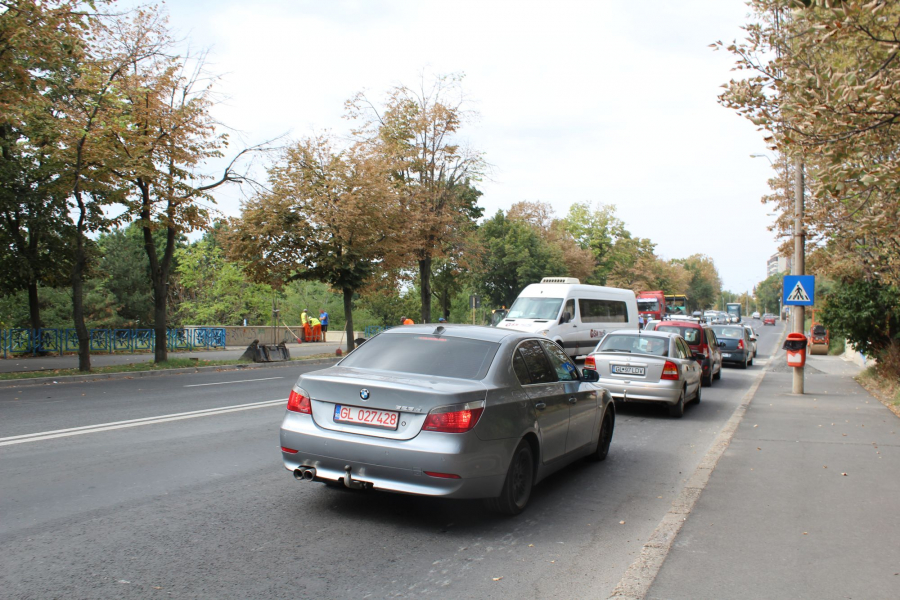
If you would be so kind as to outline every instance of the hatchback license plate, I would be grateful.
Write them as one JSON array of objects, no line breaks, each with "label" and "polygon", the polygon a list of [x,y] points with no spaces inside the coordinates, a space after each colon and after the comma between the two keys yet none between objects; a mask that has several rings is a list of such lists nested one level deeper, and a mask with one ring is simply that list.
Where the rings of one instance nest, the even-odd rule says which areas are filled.
[{"label": "hatchback license plate", "polygon": [[636,375],[645,376],[645,367],[620,366],[612,365],[612,372],[616,374],[621,374]]},{"label": "hatchback license plate", "polygon": [[722,353],[722,357],[725,358],[730,358],[731,356],[731,354],[729,353]]},{"label": "hatchback license plate", "polygon": [[370,409],[352,406],[340,405],[335,405],[334,422],[357,424],[395,430],[397,429],[399,414],[398,412]]}]

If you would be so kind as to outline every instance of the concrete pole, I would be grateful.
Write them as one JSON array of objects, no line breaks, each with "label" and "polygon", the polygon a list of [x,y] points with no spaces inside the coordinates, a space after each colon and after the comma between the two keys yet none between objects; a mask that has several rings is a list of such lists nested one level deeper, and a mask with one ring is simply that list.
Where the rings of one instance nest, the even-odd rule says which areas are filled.
[{"label": "concrete pole", "polygon": [[[794,180],[794,197],[795,202],[794,221],[794,253],[792,269],[792,275],[805,275],[805,235],[803,227],[804,201],[804,167],[802,158],[798,156],[794,158],[795,175]],[[805,306],[792,306],[793,333],[805,333]],[[794,394],[804,394],[804,367],[794,367],[793,372],[793,381],[792,390]]]}]

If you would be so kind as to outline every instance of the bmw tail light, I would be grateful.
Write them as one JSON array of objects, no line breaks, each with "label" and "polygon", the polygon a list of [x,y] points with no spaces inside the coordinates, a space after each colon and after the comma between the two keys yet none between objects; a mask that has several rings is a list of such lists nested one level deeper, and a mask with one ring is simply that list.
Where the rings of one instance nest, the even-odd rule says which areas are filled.
[{"label": "bmw tail light", "polygon": [[679,374],[678,369],[676,364],[670,361],[666,361],[663,368],[661,379],[664,380],[679,380]]},{"label": "bmw tail light", "polygon": [[287,410],[289,411],[306,414],[311,414],[311,406],[309,394],[303,389],[295,386],[291,391],[288,399]]},{"label": "bmw tail light", "polygon": [[587,369],[596,370],[596,365],[595,358],[590,355],[585,358],[583,369]]},{"label": "bmw tail light", "polygon": [[465,433],[474,428],[484,410],[484,401],[435,408],[429,412],[422,427],[426,431],[450,433]]}]

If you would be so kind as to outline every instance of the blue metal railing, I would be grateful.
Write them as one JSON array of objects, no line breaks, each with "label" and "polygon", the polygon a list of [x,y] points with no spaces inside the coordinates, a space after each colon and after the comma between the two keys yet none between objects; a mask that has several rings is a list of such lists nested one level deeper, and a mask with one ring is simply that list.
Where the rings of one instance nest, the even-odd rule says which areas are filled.
[{"label": "blue metal railing", "polygon": [[[28,329],[0,329],[0,346],[4,358],[11,354],[42,353],[55,353],[74,352],[78,350],[77,334],[75,328],[57,329],[45,329],[36,330]],[[123,352],[152,351],[155,347],[154,329],[89,329],[91,352]],[[175,328],[167,330],[167,346],[169,350],[185,350],[225,348],[226,338],[226,329],[222,327],[194,327],[190,328]]]}]

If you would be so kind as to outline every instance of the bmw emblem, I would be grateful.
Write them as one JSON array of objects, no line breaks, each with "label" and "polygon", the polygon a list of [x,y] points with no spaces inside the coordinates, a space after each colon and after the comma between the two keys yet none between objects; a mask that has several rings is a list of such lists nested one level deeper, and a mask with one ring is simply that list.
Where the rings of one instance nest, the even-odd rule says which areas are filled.
[{"label": "bmw emblem", "polygon": [[370,394],[369,390],[365,389],[361,389],[359,394],[361,399],[365,401],[369,398]]}]

